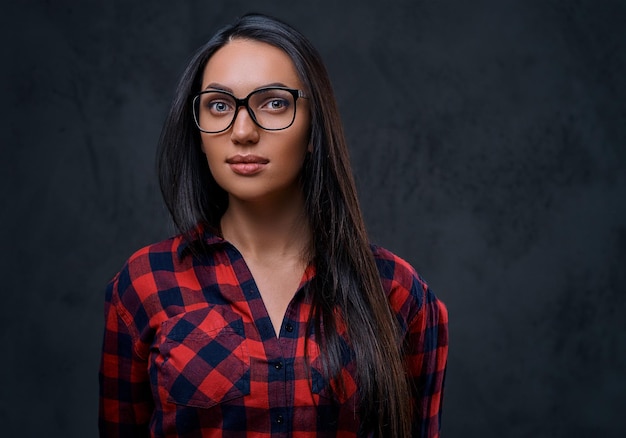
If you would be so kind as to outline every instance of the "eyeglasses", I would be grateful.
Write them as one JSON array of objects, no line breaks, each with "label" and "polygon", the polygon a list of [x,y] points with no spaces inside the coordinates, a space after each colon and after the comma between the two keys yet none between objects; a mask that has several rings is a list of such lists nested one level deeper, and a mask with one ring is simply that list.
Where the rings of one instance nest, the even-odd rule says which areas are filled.
[{"label": "eyeglasses", "polygon": [[256,125],[265,130],[274,131],[286,129],[293,124],[296,114],[296,102],[298,98],[306,98],[303,91],[299,90],[279,87],[268,87],[253,91],[243,99],[236,98],[231,92],[212,90],[202,91],[193,98],[193,109],[194,119],[198,128],[204,133],[219,133],[225,131],[231,127],[238,113],[240,107],[245,107],[249,115]]}]

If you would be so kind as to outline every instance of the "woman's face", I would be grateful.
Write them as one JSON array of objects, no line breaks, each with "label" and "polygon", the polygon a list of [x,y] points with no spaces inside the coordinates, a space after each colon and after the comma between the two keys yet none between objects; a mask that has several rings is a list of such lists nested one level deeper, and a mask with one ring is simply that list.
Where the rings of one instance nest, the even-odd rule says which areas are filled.
[{"label": "woman's face", "polygon": [[[256,125],[244,107],[238,109],[232,127],[218,134],[201,133],[202,149],[207,158],[210,170],[217,183],[232,197],[244,201],[269,201],[273,199],[288,199],[300,193],[298,179],[309,144],[310,113],[307,100],[300,98],[296,100],[296,117],[291,126],[283,130],[267,131]],[[253,91],[270,86],[277,86],[303,90],[303,86],[288,55],[280,49],[265,43],[237,38],[221,48],[210,58],[203,72],[202,90],[213,90],[228,91],[238,98],[243,98]],[[226,107],[218,101],[211,105],[217,112]],[[276,101],[268,105],[277,106]]]}]

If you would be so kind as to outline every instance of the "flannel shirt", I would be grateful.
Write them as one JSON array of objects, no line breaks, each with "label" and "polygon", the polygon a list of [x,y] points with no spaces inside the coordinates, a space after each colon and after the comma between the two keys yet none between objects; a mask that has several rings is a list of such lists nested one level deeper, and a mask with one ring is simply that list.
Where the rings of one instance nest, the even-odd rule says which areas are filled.
[{"label": "flannel shirt", "polygon": [[[100,437],[119,437],[356,437],[359,429],[357,384],[355,380],[355,362],[346,354],[342,373],[346,390],[340,395],[330,389],[323,376],[319,347],[312,332],[306,330],[310,306],[303,289],[316,273],[313,265],[304,272],[298,291],[289,305],[279,332],[275,332],[253,278],[241,255],[232,244],[205,231],[203,237],[210,251],[201,257],[191,255],[185,240],[180,236],[144,248],[133,254],[107,287],[105,305],[105,330],[99,377],[100,387],[99,423]],[[383,248],[371,246],[384,288],[409,346],[405,359],[414,390],[414,437],[439,437],[442,399],[448,347],[447,310],[409,264]],[[345,326],[337,330],[345,342]]]}]

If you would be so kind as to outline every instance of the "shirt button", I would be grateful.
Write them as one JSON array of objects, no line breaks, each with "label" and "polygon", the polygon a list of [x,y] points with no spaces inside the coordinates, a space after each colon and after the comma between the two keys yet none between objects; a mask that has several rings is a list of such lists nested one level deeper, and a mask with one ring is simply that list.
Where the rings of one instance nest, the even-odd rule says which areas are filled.
[{"label": "shirt button", "polygon": [[284,420],[282,415],[278,415],[276,418],[276,423],[278,424],[282,424]]},{"label": "shirt button", "polygon": [[274,366],[276,370],[278,370],[282,369],[283,365],[282,362],[276,362]]},{"label": "shirt button", "polygon": [[290,333],[293,332],[294,328],[292,324],[288,323],[287,325],[286,323],[285,330]]}]

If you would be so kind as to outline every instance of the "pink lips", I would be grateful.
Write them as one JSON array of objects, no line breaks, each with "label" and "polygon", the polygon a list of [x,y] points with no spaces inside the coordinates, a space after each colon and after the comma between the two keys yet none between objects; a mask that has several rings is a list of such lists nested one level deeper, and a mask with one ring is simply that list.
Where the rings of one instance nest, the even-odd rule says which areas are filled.
[{"label": "pink lips", "polygon": [[230,167],[234,173],[245,176],[253,175],[261,171],[269,161],[268,159],[253,155],[236,155],[227,159],[226,162]]}]

